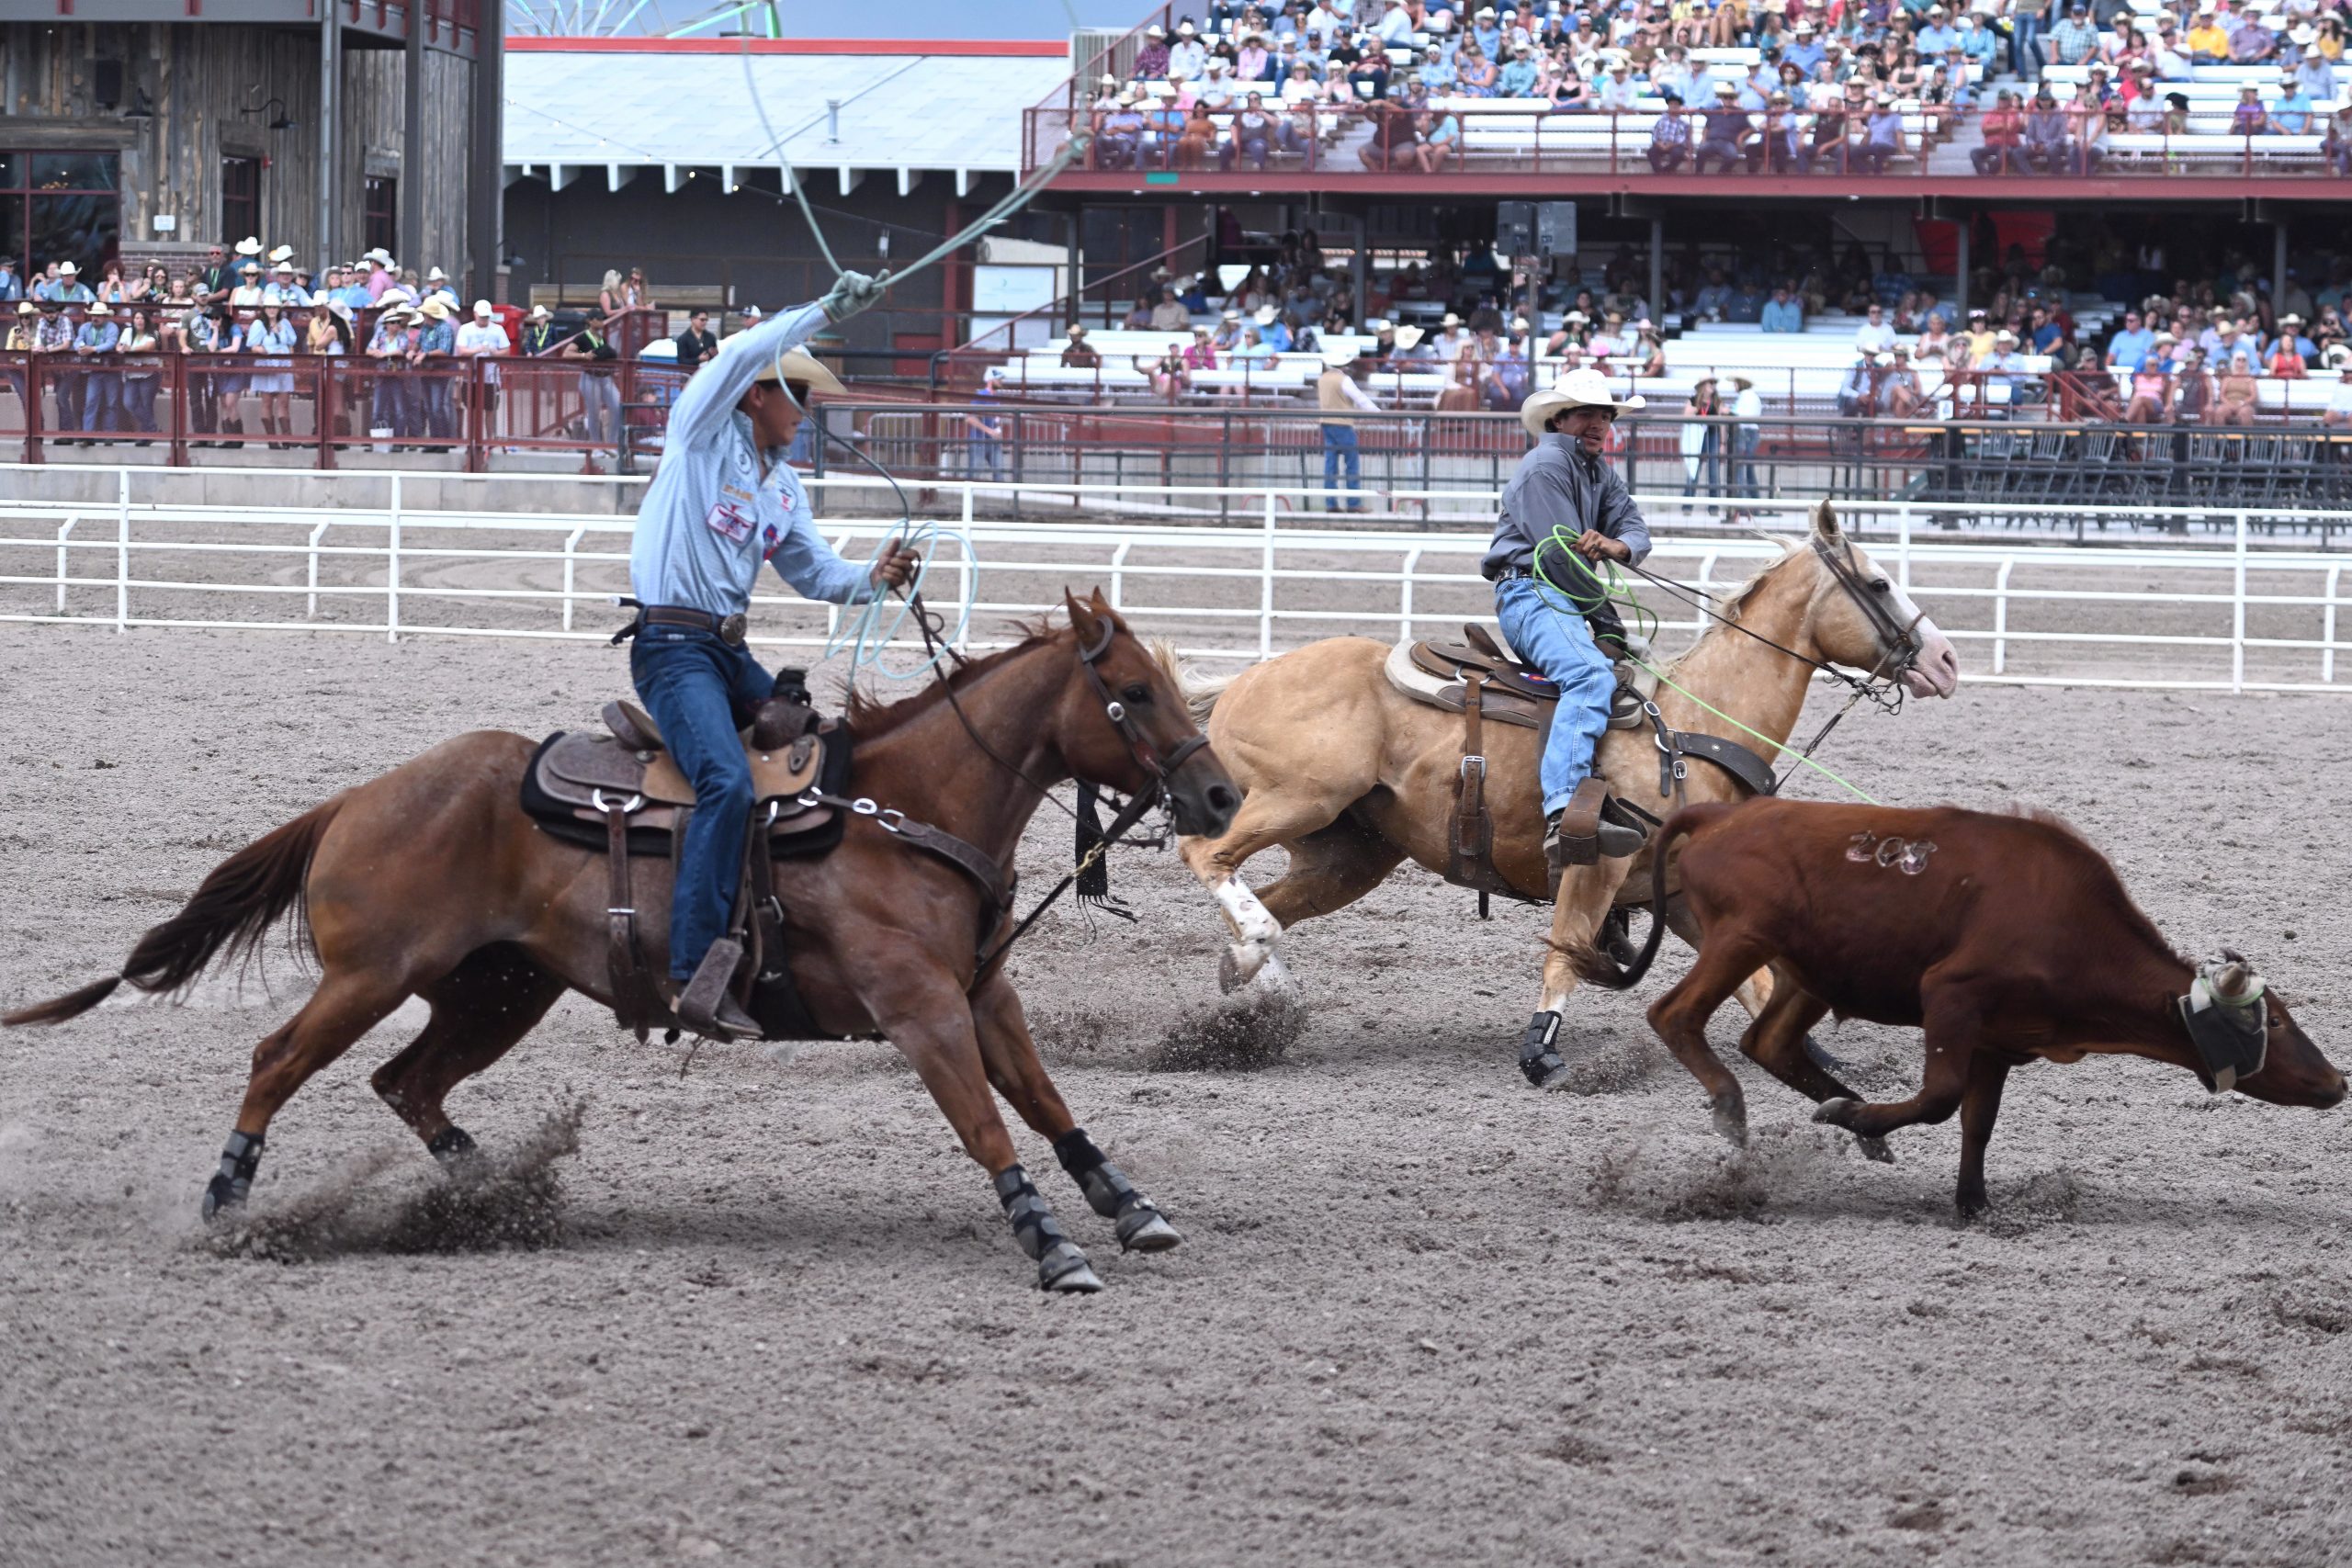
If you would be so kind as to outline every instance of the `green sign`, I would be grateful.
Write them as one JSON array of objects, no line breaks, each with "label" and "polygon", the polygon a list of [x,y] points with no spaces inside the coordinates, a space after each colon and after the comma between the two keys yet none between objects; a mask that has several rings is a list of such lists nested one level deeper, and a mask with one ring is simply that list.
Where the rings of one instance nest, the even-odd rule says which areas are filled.
[{"label": "green sign", "polygon": [[1175,186],[1179,184],[1179,175],[1173,172],[1148,172],[1145,176],[1147,186]]}]

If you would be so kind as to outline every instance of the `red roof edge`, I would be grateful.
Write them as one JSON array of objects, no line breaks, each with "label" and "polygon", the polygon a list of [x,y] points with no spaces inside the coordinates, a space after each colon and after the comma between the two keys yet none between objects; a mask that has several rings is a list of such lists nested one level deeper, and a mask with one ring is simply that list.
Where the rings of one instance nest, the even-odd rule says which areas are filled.
[{"label": "red roof edge", "polygon": [[503,45],[509,52],[639,53],[682,55],[736,54],[745,51],[756,55],[845,56],[918,56],[1067,59],[1068,43],[1052,40],[855,39],[691,38],[673,39],[644,37],[509,37]]}]

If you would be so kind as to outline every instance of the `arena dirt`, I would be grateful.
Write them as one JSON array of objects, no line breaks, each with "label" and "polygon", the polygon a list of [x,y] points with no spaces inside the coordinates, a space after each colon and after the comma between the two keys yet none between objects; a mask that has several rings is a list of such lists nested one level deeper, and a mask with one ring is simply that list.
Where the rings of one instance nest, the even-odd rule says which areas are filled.
[{"label": "arena dirt", "polygon": [[[1056,913],[1016,965],[1064,1092],[1188,1237],[1173,1255],[1124,1258],[1033,1135],[1020,1146],[1110,1287],[1091,1300],[1040,1298],[988,1190],[906,1067],[879,1044],[718,1049],[641,1049],[576,1001],[453,1105],[489,1161],[454,1193],[364,1081],[416,1020],[397,1016],[296,1098],[276,1126],[250,1220],[212,1237],[195,1220],[254,1043],[303,992],[293,964],[209,983],[180,1010],[116,1005],[63,1030],[0,1035],[0,1562],[51,1564],[1155,1563],[2319,1563],[2352,1562],[2352,1118],[2208,1099],[2188,1076],[2134,1063],[2033,1068],[2013,1082],[1992,1153],[1993,1217],[1965,1231],[1951,1221],[1954,1128],[1899,1134],[1895,1167],[1867,1165],[1781,1089],[1744,1069],[1757,1137],[1742,1156],[1712,1135],[1695,1087],[1650,1041],[1635,997],[1579,996],[1571,1032],[1580,1093],[1538,1096],[1512,1068],[1540,946],[1528,912],[1476,923],[1471,897],[1415,871],[1288,940],[1299,1006],[1238,1018],[1216,1000],[1214,911],[1170,856],[1124,856],[1114,879],[1139,922]],[[322,797],[466,727],[576,727],[622,677],[618,656],[580,646],[15,626],[0,632],[10,723],[0,761],[1,1001],[22,1002],[104,973],[227,852]],[[2342,784],[2352,765],[2352,712],[2332,701],[1985,689],[1842,730],[1838,761],[1886,799],[2054,806],[2112,852],[2142,901],[2182,946],[2251,952],[2341,1062],[2352,1054]],[[1826,1040],[1882,1095],[1916,1074],[1915,1038],[1851,1026]],[[1068,856],[1065,829],[1041,818],[1022,860],[1033,885]]]}]

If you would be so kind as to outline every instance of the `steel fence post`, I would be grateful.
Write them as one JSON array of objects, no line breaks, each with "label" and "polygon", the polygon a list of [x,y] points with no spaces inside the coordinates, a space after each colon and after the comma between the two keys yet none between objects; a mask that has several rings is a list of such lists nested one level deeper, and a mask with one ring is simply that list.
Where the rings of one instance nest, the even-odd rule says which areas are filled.
[{"label": "steel fence post", "polygon": [[1114,609],[1124,609],[1123,583],[1124,580],[1124,565],[1132,547],[1133,540],[1122,540],[1113,553],[1110,568],[1111,577],[1111,604]]},{"label": "steel fence post", "polygon": [[79,521],[78,515],[69,515],[57,533],[57,583],[55,598],[55,610],[62,615],[67,607],[67,581],[69,573],[70,536]]},{"label": "steel fence post", "polygon": [[117,627],[119,634],[127,630],[127,610],[130,556],[130,472],[127,467],[118,469],[118,558]]},{"label": "steel fence post", "polygon": [[2234,515],[2234,534],[2233,603],[2233,662],[2232,689],[2233,694],[2243,694],[2245,676],[2248,525],[2247,513],[2241,508]]},{"label": "steel fence post", "polygon": [[311,532],[308,542],[307,572],[306,618],[315,619],[318,613],[318,594],[321,543],[333,520],[321,521]]},{"label": "steel fence post", "polygon": [[2330,567],[2326,579],[2323,625],[2322,682],[2333,685],[2336,638],[2338,590],[2343,567],[2339,564]]},{"label": "steel fence post", "polygon": [[399,639],[400,554],[401,540],[401,478],[396,472],[390,479],[387,598],[387,641],[395,644]]},{"label": "steel fence post", "polygon": [[1993,666],[1993,673],[1997,675],[2006,672],[2006,635],[2007,627],[2009,581],[2016,561],[2014,557],[2004,558],[1996,574],[1996,592]]},{"label": "steel fence post", "polygon": [[1260,659],[1263,660],[1272,657],[1272,627],[1274,604],[1276,517],[1277,497],[1270,489],[1265,497],[1263,532],[1260,641]]},{"label": "steel fence post", "polygon": [[1911,584],[1912,509],[1906,504],[1898,508],[1898,583],[1907,592]]},{"label": "steel fence post", "polygon": [[1409,640],[1412,637],[1414,618],[1414,575],[1424,548],[1416,546],[1406,553],[1400,573],[1400,638]]},{"label": "steel fence post", "polygon": [[573,595],[576,582],[576,550],[586,531],[586,525],[582,525],[569,535],[564,547],[562,629],[567,632],[573,630],[574,614]]}]

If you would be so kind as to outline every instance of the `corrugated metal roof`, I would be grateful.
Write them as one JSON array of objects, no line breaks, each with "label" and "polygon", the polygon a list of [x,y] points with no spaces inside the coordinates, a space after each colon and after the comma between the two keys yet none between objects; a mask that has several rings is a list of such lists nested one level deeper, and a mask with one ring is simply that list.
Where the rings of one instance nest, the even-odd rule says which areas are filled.
[{"label": "corrugated metal roof", "polygon": [[[752,55],[748,63],[774,139],[761,122],[741,54],[565,51],[542,48],[506,56],[503,161],[509,167],[694,166],[775,167],[781,152],[797,169],[1014,172],[1020,164],[1021,111],[1042,99],[1069,75],[1063,59],[943,57],[914,55]],[[828,99],[841,99],[837,141],[828,140]]]}]

